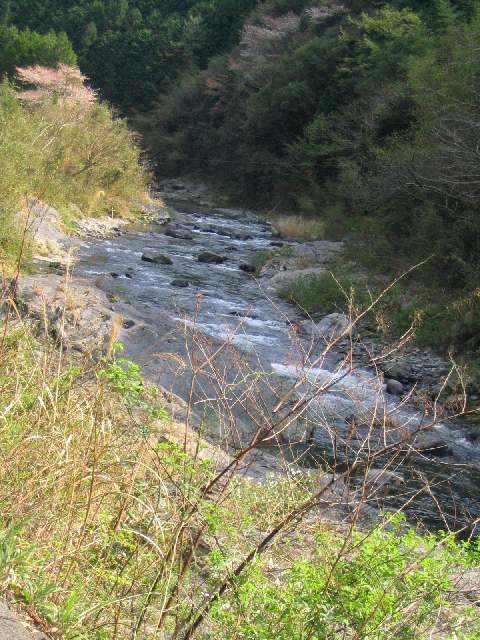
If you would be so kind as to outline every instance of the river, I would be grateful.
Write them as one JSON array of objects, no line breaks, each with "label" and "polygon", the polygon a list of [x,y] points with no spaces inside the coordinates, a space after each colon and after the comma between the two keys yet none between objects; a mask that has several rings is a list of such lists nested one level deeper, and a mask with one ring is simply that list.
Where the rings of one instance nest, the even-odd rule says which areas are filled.
[{"label": "river", "polygon": [[[80,252],[75,274],[91,279],[110,296],[113,307],[125,317],[126,355],[140,363],[148,378],[186,399],[189,395],[191,378],[188,360],[192,358],[191,335],[203,336],[208,349],[214,350],[227,341],[228,347],[217,356],[216,380],[205,374],[194,391],[195,409],[202,426],[210,436],[226,417],[218,397],[239,385],[244,391],[251,376],[264,377],[263,389],[267,391],[272,380],[276,385],[273,399],[249,399],[250,410],[234,408],[236,437],[240,439],[253,428],[249,417],[269,411],[279,390],[288,389],[318,356],[320,346],[295,330],[304,319],[295,308],[275,296],[264,281],[241,271],[240,265],[249,263],[257,250],[270,249],[275,239],[269,224],[253,216],[233,216],[176,203],[177,213],[173,224],[166,227],[137,225],[118,237],[84,242]],[[387,506],[397,506],[417,492],[427,477],[431,492],[420,491],[407,510],[409,517],[436,529],[465,527],[480,514],[480,446],[466,437],[465,425],[455,423],[436,426],[439,436],[448,443],[448,455],[437,456],[429,454],[403,456],[394,470],[401,473],[406,482],[387,498]],[[335,375],[339,380],[309,411],[309,420],[318,423],[307,443],[305,438],[288,448],[288,454],[306,467],[332,463],[332,429],[344,434],[349,420],[378,407],[379,391],[390,416],[412,425],[426,419],[412,407],[400,407],[398,399],[384,394],[379,382],[370,371],[360,370],[348,375],[338,369],[343,356],[332,351],[312,369],[300,392],[314,380],[316,384]],[[155,264],[141,260],[144,252],[164,255],[172,264]],[[206,250],[226,259],[218,264],[199,262],[198,255]],[[177,237],[166,236],[165,231],[173,228]],[[220,390],[219,377],[225,382]],[[192,354],[197,358],[200,347]]]}]

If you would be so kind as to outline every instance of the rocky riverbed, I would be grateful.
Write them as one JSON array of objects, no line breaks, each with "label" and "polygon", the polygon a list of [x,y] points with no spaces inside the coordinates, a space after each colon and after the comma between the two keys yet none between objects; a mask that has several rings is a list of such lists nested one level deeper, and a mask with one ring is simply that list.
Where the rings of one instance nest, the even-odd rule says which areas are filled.
[{"label": "rocky riverbed", "polygon": [[[250,212],[212,207],[203,188],[187,202],[190,193],[177,184],[171,201],[175,219],[165,226],[163,217],[146,225],[85,222],[79,238],[65,237],[49,230],[54,224],[54,211],[39,233],[46,247],[37,263],[44,273],[20,279],[18,295],[27,312],[38,318],[40,327],[47,308],[49,330],[71,353],[96,357],[104,350],[115,322],[127,356],[139,362],[148,379],[165,389],[165,401],[180,420],[186,416],[189,397],[192,423],[211,439],[217,438],[219,425],[229,446],[236,446],[258,427],[258,421],[267,422],[277,400],[296,383],[299,395],[311,386],[337,381],[312,405],[305,419],[294,421],[283,433],[277,448],[262,451],[254,475],[259,478],[279,468],[278,450],[306,468],[327,461],[332,452],[332,426],[340,439],[348,436],[354,424],[358,443],[365,421],[380,404],[391,422],[393,431],[425,423],[426,417],[410,399],[412,389],[432,389],[448,371],[448,363],[425,351],[409,347],[380,361],[384,379],[368,365],[386,346],[358,331],[340,340],[322,356],[326,343],[349,319],[338,317],[312,322],[275,295],[278,285],[307,271],[323,272],[342,245],[323,241],[304,243],[278,238],[268,222]],[[472,426],[446,422],[421,432],[415,442],[416,453],[392,472],[388,484],[401,491],[403,500],[417,490],[421,474],[427,474],[437,494],[454,525],[469,522],[478,510],[480,451]],[[289,256],[272,259],[257,276],[248,269],[257,251],[277,248],[280,243],[292,249]],[[423,493],[412,507],[412,513],[437,527],[444,524],[434,503]],[[76,254],[72,275],[65,279],[65,267],[72,252]],[[192,367],[197,367],[196,385],[192,395]],[[247,391],[252,394],[247,403],[239,400]]]}]

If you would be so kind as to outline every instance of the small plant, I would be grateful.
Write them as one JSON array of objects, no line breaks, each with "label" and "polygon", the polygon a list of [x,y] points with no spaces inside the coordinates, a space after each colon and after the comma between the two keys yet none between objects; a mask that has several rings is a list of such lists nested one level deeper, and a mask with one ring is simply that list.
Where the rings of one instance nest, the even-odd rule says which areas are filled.
[{"label": "small plant", "polygon": [[[218,636],[229,640],[238,637],[271,638],[286,640],[361,638],[374,640],[423,638],[431,630],[452,586],[451,572],[460,566],[468,566],[469,550],[456,545],[452,537],[420,536],[409,530],[405,532],[405,522],[402,514],[387,519],[390,529],[386,532],[383,523],[366,535],[356,531],[346,549],[340,549],[344,543],[324,530],[316,534],[316,547],[310,556],[305,556],[284,572],[281,579],[268,571],[268,563],[258,561],[245,576],[236,581],[231,597],[219,599],[212,612],[212,622]],[[476,638],[480,628],[477,623],[469,638]],[[455,635],[456,622],[454,618],[450,626]],[[464,615],[458,615],[460,624]]]},{"label": "small plant", "polygon": [[287,258],[290,257],[294,257],[296,253],[294,248],[290,246],[285,246],[275,250],[260,250],[255,253],[249,263],[255,268],[255,272],[258,276],[262,268],[262,267],[272,260],[276,258],[283,257]]},{"label": "small plant", "polygon": [[[128,359],[114,357],[99,373],[100,377],[105,380],[110,388],[114,391],[119,394],[128,410],[140,409],[146,412],[153,417],[164,419],[169,419],[168,413],[164,408],[155,406],[153,402],[156,388],[147,386],[141,373],[139,365]],[[122,343],[117,342],[114,347],[114,353],[124,349]]]}]

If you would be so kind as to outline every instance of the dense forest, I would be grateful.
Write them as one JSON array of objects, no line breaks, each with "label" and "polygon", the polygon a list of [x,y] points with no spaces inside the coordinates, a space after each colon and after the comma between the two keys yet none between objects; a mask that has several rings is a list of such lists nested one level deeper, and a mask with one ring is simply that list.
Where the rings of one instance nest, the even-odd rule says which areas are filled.
[{"label": "dense forest", "polygon": [[478,222],[479,60],[480,17],[475,0],[313,2],[308,0],[188,0],[181,2],[142,0],[98,0],[33,2],[1,0],[1,49],[17,52],[0,61],[0,70],[12,73],[15,64],[30,63],[35,54],[40,62],[71,61],[74,56],[101,95],[130,117],[142,131],[160,176],[196,174],[221,184],[233,198],[258,208],[296,212],[321,218],[328,236],[369,240],[365,261],[384,270],[435,255],[424,273],[442,287],[474,287],[480,256],[480,226]]}]

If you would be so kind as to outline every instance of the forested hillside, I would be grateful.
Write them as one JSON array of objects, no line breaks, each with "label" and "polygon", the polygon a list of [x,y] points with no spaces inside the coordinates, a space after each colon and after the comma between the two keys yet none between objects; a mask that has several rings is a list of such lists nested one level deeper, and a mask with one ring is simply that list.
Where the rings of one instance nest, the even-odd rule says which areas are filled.
[{"label": "forested hillside", "polygon": [[236,42],[244,20],[255,4],[254,0],[69,0],[0,0],[0,19],[3,23],[43,34],[53,31],[67,34],[74,46],[81,69],[91,79],[103,98],[111,101],[124,111],[132,109],[143,110],[149,107],[155,97],[171,88],[181,70],[193,66],[203,68],[211,57],[229,49]]},{"label": "forested hillside", "polygon": [[461,288],[475,279],[480,253],[480,227],[477,220],[478,196],[479,49],[480,21],[475,2],[432,1],[428,2],[320,2],[264,3],[247,20],[239,46],[212,61],[207,70],[190,72],[166,95],[162,96],[143,124],[161,172],[173,174],[199,172],[228,184],[232,194],[251,204],[277,210],[293,210],[322,219],[328,235],[369,239],[367,258],[385,270],[406,258],[412,263],[435,253],[438,259],[428,275],[448,285]]}]

